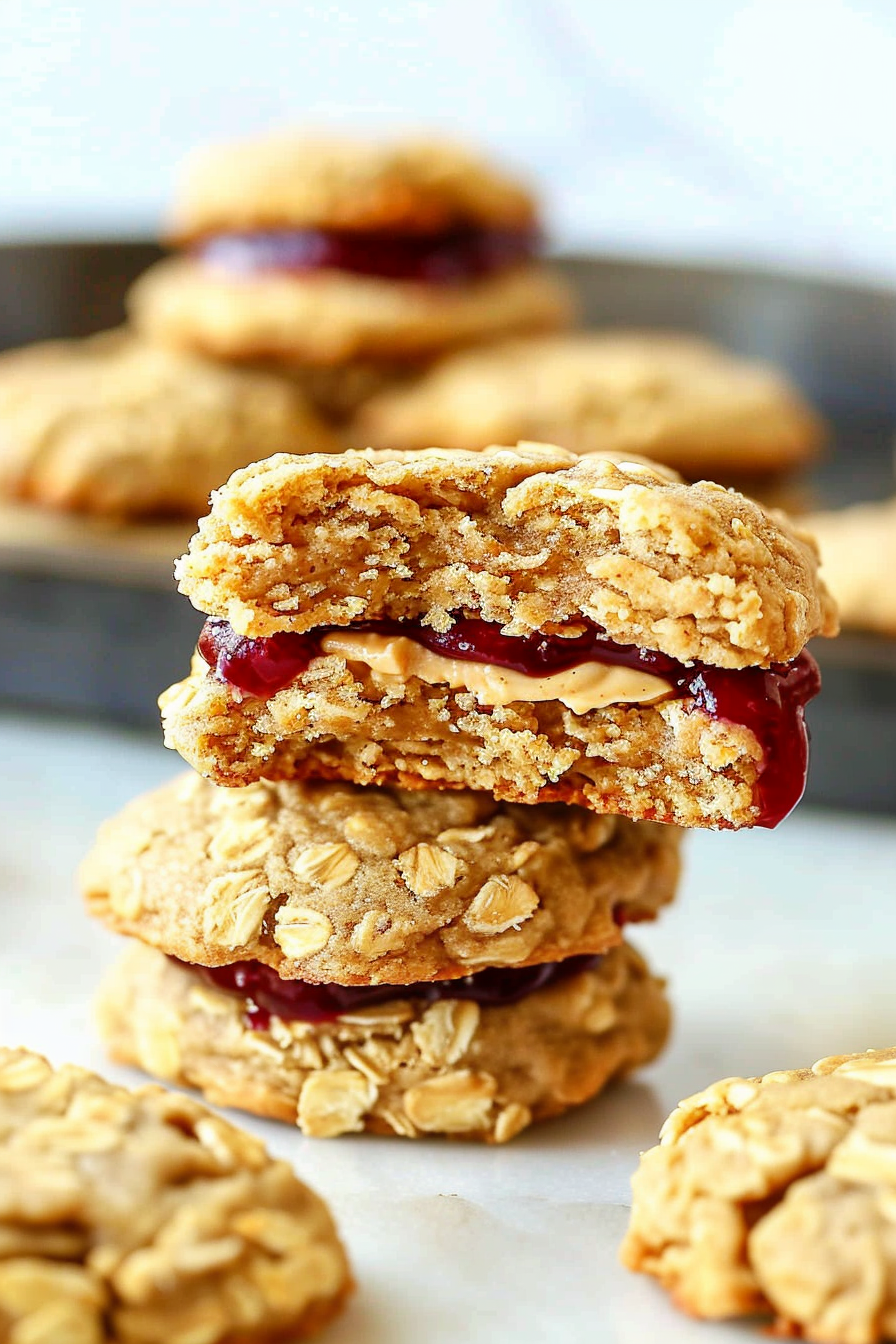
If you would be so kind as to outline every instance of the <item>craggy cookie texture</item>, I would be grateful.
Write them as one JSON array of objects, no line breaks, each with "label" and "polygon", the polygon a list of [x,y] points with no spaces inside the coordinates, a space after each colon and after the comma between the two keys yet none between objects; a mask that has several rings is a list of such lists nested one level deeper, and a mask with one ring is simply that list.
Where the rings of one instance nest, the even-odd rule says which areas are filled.
[{"label": "craggy cookie texture", "polygon": [[896,570],[896,498],[882,502],[863,504],[832,512],[813,514],[802,520],[802,525],[815,536],[821,553],[824,578],[837,601],[844,626],[896,635],[896,594],[892,577]]},{"label": "craggy cookie texture", "polygon": [[634,1208],[621,1256],[627,1267],[657,1276],[682,1308],[698,1316],[724,1317],[746,1313],[773,1313],[781,1333],[831,1344],[869,1344],[896,1337],[896,1048],[822,1060],[810,1070],[774,1073],[760,1079],[727,1079],[682,1103],[666,1122],[659,1146],[645,1154],[634,1180]]},{"label": "craggy cookie texture", "polygon": [[231,361],[270,360],[305,366],[338,366],[349,362],[418,361],[430,359],[457,347],[510,334],[550,330],[568,325],[574,311],[569,288],[557,272],[536,264],[521,265],[460,285],[427,285],[329,269],[306,274],[273,271],[248,275],[231,274],[188,256],[167,258],[146,271],[129,291],[128,310],[136,328],[167,344]]},{"label": "craggy cookie texture", "polygon": [[815,634],[836,632],[834,605],[818,578],[815,544],[786,520],[738,494],[707,483],[687,486],[665,469],[603,453],[580,457],[547,445],[526,444],[479,453],[433,451],[417,453],[350,452],[333,456],[276,456],[234,474],[220,490],[177,570],[182,590],[201,611],[227,618],[239,633],[256,636],[366,619],[423,617],[437,629],[446,629],[457,610],[501,624],[508,634],[520,635],[585,616],[604,628],[614,640],[661,651],[675,658],[733,668],[790,661]]},{"label": "craggy cookie texture", "polygon": [[0,1049],[0,1339],[18,1344],[256,1344],[310,1334],[336,1314],[351,1286],[348,1264],[326,1205],[281,1162],[271,1159],[262,1144],[190,1099],[153,1086],[127,1091],[71,1065],[55,1070],[43,1058],[25,1050]]},{"label": "craggy cookie texture", "polygon": [[269,1031],[252,1030],[244,1022],[244,1000],[201,983],[195,973],[147,947],[135,945],[114,972],[99,1001],[100,1030],[113,1056],[162,1077],[200,1088],[211,1101],[296,1123],[309,1136],[324,1137],[364,1130],[407,1137],[439,1133],[499,1143],[508,1140],[534,1120],[548,1118],[591,1098],[610,1080],[655,1057],[668,1033],[669,1011],[662,987],[633,950],[624,944],[610,951],[595,970],[579,973],[509,1006],[481,1008],[471,1001],[447,1000],[428,1006],[398,999],[318,1025],[272,1018]]},{"label": "craggy cookie texture", "polygon": [[238,467],[275,452],[333,452],[340,447],[330,430],[319,420],[298,388],[270,373],[226,369],[198,358],[155,347],[125,332],[115,331],[85,340],[42,343],[0,356],[0,492],[55,507],[131,517],[159,514],[185,514],[194,518],[207,508],[210,491]]},{"label": "craggy cookie texture", "polygon": [[782,376],[768,366],[750,363],[693,337],[650,332],[592,333],[513,341],[456,355],[442,362],[411,388],[384,392],[365,405],[351,431],[352,446],[421,449],[434,445],[474,451],[495,443],[535,440],[557,443],[578,453],[606,450],[645,454],[689,474],[783,471],[806,460],[823,435],[821,421]]},{"label": "craggy cookie texture", "polygon": [[293,228],[319,228],[418,234],[440,233],[464,227],[526,229],[536,222],[535,200],[523,184],[462,146],[446,140],[414,139],[394,142],[281,133],[267,137],[208,148],[194,154],[186,169],[169,231],[179,243],[216,232]]},{"label": "craggy cookie texture", "polygon": [[306,673],[267,700],[244,697],[214,677],[197,654],[190,676],[160,697],[166,743],[199,772],[223,785],[243,785],[259,779],[347,779],[359,784],[396,786],[407,789],[478,789],[510,802],[580,804],[597,812],[685,826],[736,827],[754,824],[761,812],[756,787],[764,764],[762,747],[748,727],[712,717],[686,700],[673,699],[651,706],[616,705],[579,716],[557,701],[483,708],[470,693],[427,684],[415,678],[383,680],[361,664],[333,655],[316,659]]},{"label": "craggy cookie texture", "polygon": [[620,942],[619,923],[653,917],[675,893],[680,835],[675,830],[562,807],[512,807],[472,793],[409,793],[336,784],[258,784],[242,789],[221,789],[191,774],[136,801],[102,827],[94,850],[81,868],[81,882],[91,913],[119,932],[131,934],[184,961],[210,966],[245,960],[263,961],[286,979],[345,984],[406,983],[468,974],[487,965],[526,965],[604,951]]}]

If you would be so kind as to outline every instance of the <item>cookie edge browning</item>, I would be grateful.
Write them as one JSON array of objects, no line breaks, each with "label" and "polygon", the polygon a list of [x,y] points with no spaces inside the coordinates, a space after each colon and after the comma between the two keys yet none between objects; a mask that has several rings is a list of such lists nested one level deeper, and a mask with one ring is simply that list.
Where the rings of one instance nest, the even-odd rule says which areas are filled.
[{"label": "cookie edge browning", "polygon": [[[380,1105],[380,1093],[391,1081],[363,1050],[334,1040],[341,1023],[289,1025],[273,1018],[271,1032],[255,1032],[242,1024],[240,999],[197,983],[188,969],[174,965],[158,951],[134,943],[101,989],[96,1009],[100,1034],[112,1058],[201,1090],[209,1101],[297,1124],[312,1138],[362,1131],[404,1137],[442,1134],[491,1142],[506,1142],[534,1121],[548,1119],[593,1098],[609,1081],[653,1060],[668,1040],[671,1014],[663,983],[652,975],[640,955],[628,943],[611,950],[596,970],[582,973],[507,1007],[484,1007],[453,1000],[428,1007],[399,1000],[370,1011],[374,1038],[378,1018],[383,1036],[411,1056],[400,1067],[401,1079],[387,1096],[402,1107]],[[561,1068],[563,1095],[530,1093],[525,1075],[532,1064],[531,1045],[501,1078],[501,1061],[516,1014],[535,1015],[534,1038],[551,1068],[564,1065],[559,1008],[576,995],[591,995],[582,1020],[569,1024],[579,1051],[584,1037],[592,1054],[586,1081],[580,1057]],[[259,1069],[289,1068],[285,1083],[246,1078],[254,1058]],[[328,1106],[339,1098],[317,1095],[337,1089],[347,1093],[340,1120],[328,1120]],[[203,1029],[217,1046],[223,1042],[230,1054],[202,1055]],[[347,1029],[357,1031],[364,1014],[344,1014]],[[203,1014],[215,1025],[212,1033],[203,1026]],[[201,1057],[186,1058],[196,1043]],[[546,1024],[538,1030],[538,1014],[546,1014]]]},{"label": "cookie edge browning", "polygon": [[[451,605],[520,634],[585,615],[619,642],[658,650],[685,663],[697,660],[730,668],[790,662],[814,635],[837,633],[835,605],[819,576],[815,541],[785,517],[708,481],[688,487],[670,469],[639,459],[598,452],[580,457],[548,444],[520,444],[471,454],[436,449],[408,454],[371,450],[299,458],[281,454],[236,473],[212,498],[212,507],[176,568],[179,589],[201,611],[227,619],[239,633],[255,637],[385,616],[422,616],[441,629],[449,626]],[[326,527],[381,548],[336,591],[322,595],[318,578],[303,601],[309,574],[297,573],[301,561],[314,565],[308,543]],[[550,555],[587,545],[590,527],[603,529],[588,555],[563,572],[541,573]],[[436,550],[430,569],[408,569],[415,548]],[[508,555],[508,539],[522,530],[533,552]]]}]

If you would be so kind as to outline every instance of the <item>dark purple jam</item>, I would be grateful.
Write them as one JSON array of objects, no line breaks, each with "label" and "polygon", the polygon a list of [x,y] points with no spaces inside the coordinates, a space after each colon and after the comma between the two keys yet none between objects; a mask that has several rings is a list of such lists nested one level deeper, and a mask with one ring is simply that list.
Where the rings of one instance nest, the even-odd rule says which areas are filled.
[{"label": "dark purple jam", "polygon": [[470,281],[530,260],[536,253],[541,238],[534,229],[479,229],[467,228],[434,235],[420,235],[316,229],[225,233],[207,238],[196,246],[195,252],[204,264],[232,273],[249,274],[269,272],[307,273],[327,268],[395,280],[441,285]]},{"label": "dark purple jam", "polygon": [[282,980],[273,969],[256,961],[240,962],[218,968],[188,967],[215,987],[246,999],[246,1020],[256,1030],[267,1030],[271,1016],[314,1023],[331,1021],[344,1014],[362,1011],[386,1002],[411,999],[429,1004],[445,999],[461,999],[473,1001],[484,1007],[507,1006],[576,974],[596,967],[602,959],[599,955],[572,956],[563,961],[520,968],[488,968],[462,978],[402,985],[348,986],[333,984],[314,985],[298,980]]},{"label": "dark purple jam", "polygon": [[[686,665],[660,652],[616,643],[596,625],[573,637],[539,634],[517,637],[504,635],[497,624],[459,616],[449,631],[441,634],[415,621],[378,621],[351,623],[351,630],[413,639],[428,650],[452,658],[501,666],[532,677],[546,677],[592,661],[633,668],[661,677],[671,684],[676,695],[712,717],[747,727],[762,747],[764,762],[757,784],[758,826],[774,827],[797,805],[804,791],[808,761],[808,740],[803,708],[820,691],[820,675],[814,659],[805,649],[793,662],[767,668],[722,669],[697,662]],[[254,640],[236,634],[226,620],[209,617],[199,639],[199,652],[218,678],[248,695],[267,698],[297,679],[320,652],[320,641],[326,634],[346,627],[321,627],[306,634],[281,633]]]}]

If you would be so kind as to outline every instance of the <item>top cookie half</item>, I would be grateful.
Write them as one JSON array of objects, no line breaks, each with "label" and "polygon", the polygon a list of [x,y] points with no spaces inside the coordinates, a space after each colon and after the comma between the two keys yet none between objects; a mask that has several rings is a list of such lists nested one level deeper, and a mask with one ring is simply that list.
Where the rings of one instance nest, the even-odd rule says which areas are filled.
[{"label": "top cookie half", "polygon": [[477,453],[431,451],[400,453],[370,451],[300,457],[279,455],[238,472],[213,497],[213,507],[177,568],[180,588],[202,612],[227,619],[238,634],[257,637],[362,621],[418,619],[438,632],[449,629],[457,612],[495,624],[508,635],[521,637],[584,619],[601,627],[614,641],[724,668],[764,667],[794,659],[813,635],[835,633],[834,605],[820,581],[814,544],[784,518],[733,492],[705,482],[687,486],[665,469],[600,453],[580,457],[546,445],[524,444]]},{"label": "top cookie half", "polygon": [[388,142],[282,133],[269,137],[206,149],[193,157],[184,176],[170,223],[169,235],[180,244],[223,230],[292,227],[435,234],[458,228],[530,228],[536,223],[536,203],[525,185],[477,155],[449,141],[413,139]]}]

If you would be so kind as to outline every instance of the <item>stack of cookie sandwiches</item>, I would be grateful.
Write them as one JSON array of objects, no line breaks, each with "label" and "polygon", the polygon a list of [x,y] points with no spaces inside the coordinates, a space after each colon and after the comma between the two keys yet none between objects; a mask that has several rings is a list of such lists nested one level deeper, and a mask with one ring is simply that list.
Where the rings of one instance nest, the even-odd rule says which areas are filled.
[{"label": "stack of cookie sandwiches", "polygon": [[342,420],[374,392],[410,376],[447,351],[505,336],[552,330],[568,324],[572,313],[571,293],[563,280],[538,260],[541,237],[536,201],[523,184],[456,144],[430,140],[383,142],[282,134],[268,139],[218,147],[197,155],[186,175],[169,234],[179,253],[148,270],[130,291],[129,308],[134,326],[157,342],[227,361],[275,363],[297,381],[330,418]]},{"label": "stack of cookie sandwiches", "polygon": [[665,1041],[669,1014],[662,987],[621,934],[627,923],[654,918],[675,893],[681,827],[775,826],[799,800],[807,772],[803,708],[819,687],[807,640],[836,626],[811,541],[749,500],[712,484],[686,485],[670,471],[646,462],[527,444],[481,452],[353,452],[332,456],[277,456],[236,473],[220,491],[178,569],[181,590],[208,616],[190,676],[161,697],[166,739],[198,772],[136,802],[104,827],[82,873],[90,911],[136,941],[100,999],[101,1030],[114,1056],[202,1089],[213,1100],[296,1121],[311,1136],[369,1129],[398,1134],[444,1133],[500,1141],[595,1094],[607,1080],[653,1057]]}]

